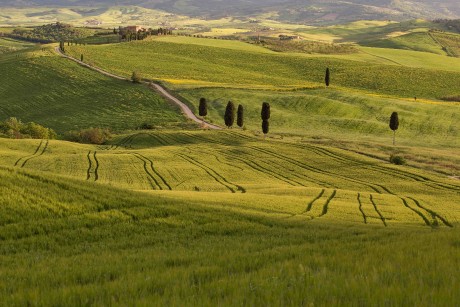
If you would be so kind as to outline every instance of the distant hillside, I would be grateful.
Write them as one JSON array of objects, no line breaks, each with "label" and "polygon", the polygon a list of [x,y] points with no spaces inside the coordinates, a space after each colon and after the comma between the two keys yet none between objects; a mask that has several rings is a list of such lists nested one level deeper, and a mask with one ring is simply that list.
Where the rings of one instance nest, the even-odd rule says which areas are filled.
[{"label": "distant hillside", "polygon": [[237,0],[231,1],[209,0],[124,0],[118,1],[98,0],[7,0],[1,2],[0,6],[83,6],[104,7],[116,5],[135,5],[147,8],[159,9],[174,13],[199,16],[217,17],[230,16],[248,16],[255,15],[265,12],[275,12],[273,18],[284,21],[307,23],[333,23],[367,19],[380,19],[403,20],[417,18],[425,18],[429,19],[444,18],[454,19],[460,17],[460,7],[457,0],[444,0],[440,1],[422,0],[399,0],[395,1],[387,0],[361,0],[339,1],[335,2],[315,0],[300,1],[296,0]]}]

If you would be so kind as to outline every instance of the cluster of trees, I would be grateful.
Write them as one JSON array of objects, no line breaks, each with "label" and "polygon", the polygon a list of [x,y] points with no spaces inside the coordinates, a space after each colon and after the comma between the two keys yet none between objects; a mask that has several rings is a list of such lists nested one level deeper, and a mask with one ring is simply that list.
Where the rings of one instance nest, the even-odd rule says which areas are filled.
[{"label": "cluster of trees", "polygon": [[96,128],[90,128],[77,131],[71,131],[65,134],[65,139],[69,141],[83,143],[92,144],[96,144],[100,145],[105,143],[111,139],[112,135],[108,129]]},{"label": "cluster of trees", "polygon": [[4,121],[0,122],[0,136],[16,139],[25,139],[29,138],[36,139],[56,139],[57,135],[54,130],[42,126],[33,122],[24,123],[20,120],[14,117],[12,117]]},{"label": "cluster of trees", "polygon": [[58,22],[54,24],[49,24],[41,26],[36,27],[32,30],[28,29],[14,29],[11,34],[7,35],[10,37],[34,42],[43,43],[47,43],[65,41],[74,41],[78,40],[94,35],[94,30],[83,28],[76,28],[68,24]]},{"label": "cluster of trees", "polygon": [[442,25],[442,26],[450,31],[460,33],[460,19],[451,20],[445,19],[438,19],[433,21],[435,23]]},{"label": "cluster of trees", "polygon": [[118,30],[114,28],[113,33],[119,35],[121,40],[129,41],[138,40],[143,40],[148,37],[151,36],[167,35],[171,35],[173,34],[172,30],[168,29],[161,28],[155,29],[150,28],[148,29],[142,29],[136,32],[128,29],[129,28],[122,28]]},{"label": "cluster of trees", "polygon": [[359,50],[356,47],[350,44],[337,44],[317,42],[307,41],[284,40],[274,39],[265,39],[259,42],[265,47],[271,50],[278,52],[295,52],[311,54],[348,54],[355,53]]}]

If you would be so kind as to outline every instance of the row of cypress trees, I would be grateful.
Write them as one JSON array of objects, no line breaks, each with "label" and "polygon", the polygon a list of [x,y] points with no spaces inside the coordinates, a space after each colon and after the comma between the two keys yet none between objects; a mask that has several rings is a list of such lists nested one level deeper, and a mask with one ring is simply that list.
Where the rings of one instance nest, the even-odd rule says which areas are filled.
[{"label": "row of cypress trees", "polygon": [[[270,104],[267,102],[263,102],[262,105],[261,115],[262,123],[262,130],[265,135],[269,133],[269,121],[271,113],[270,108]],[[226,107],[224,118],[225,125],[229,128],[233,126],[235,119],[235,106],[233,102],[229,101]],[[399,118],[397,112],[394,112],[391,114],[389,126],[394,133],[393,140],[393,145],[395,145],[395,135],[396,131],[399,127]],[[244,109],[243,105],[239,104],[236,112],[237,118],[237,125],[242,128],[244,125]],[[206,98],[201,98],[199,104],[199,114],[202,118],[207,116],[207,102]],[[328,74],[325,75],[328,76]]]},{"label": "row of cypress trees", "polygon": [[[226,127],[230,128],[234,125],[235,119],[235,104],[230,100],[227,104],[224,116],[224,122]],[[269,128],[270,108],[270,104],[266,102],[263,102],[262,107],[261,113],[262,123],[262,130],[265,135],[269,132]],[[244,123],[244,109],[243,105],[239,104],[236,113],[237,118],[236,119],[237,126],[243,129]],[[207,102],[206,98],[201,98],[199,102],[199,116],[203,118],[203,117],[207,116]]]}]

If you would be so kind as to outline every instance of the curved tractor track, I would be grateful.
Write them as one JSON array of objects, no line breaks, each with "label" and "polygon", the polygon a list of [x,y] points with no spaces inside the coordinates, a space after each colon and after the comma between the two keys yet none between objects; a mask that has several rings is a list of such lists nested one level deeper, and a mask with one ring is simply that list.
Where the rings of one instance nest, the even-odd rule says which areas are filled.
[{"label": "curved tractor track", "polygon": [[[197,117],[188,106],[168,92],[164,87],[152,81],[143,81],[144,85],[148,85],[148,88],[154,91],[173,103],[177,105],[181,110],[184,115],[191,120],[204,127],[205,128],[219,130],[223,128],[212,124],[202,120]],[[129,79],[106,71],[98,67],[93,66],[85,63],[75,58],[65,54],[56,46],[55,51],[62,57],[73,61],[84,67],[91,69],[104,75],[109,77],[114,78],[119,80],[130,81]]]}]

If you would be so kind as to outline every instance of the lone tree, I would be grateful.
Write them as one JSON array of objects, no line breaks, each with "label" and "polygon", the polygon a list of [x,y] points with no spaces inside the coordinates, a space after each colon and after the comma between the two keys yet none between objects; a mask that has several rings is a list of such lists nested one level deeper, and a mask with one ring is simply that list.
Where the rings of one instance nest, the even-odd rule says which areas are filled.
[{"label": "lone tree", "polygon": [[264,138],[267,133],[268,135],[269,130],[269,121],[267,120],[263,120],[262,123],[262,130],[264,134]]},{"label": "lone tree", "polygon": [[244,123],[244,109],[242,105],[240,105],[242,104],[238,105],[237,114],[237,125],[241,128],[243,127]]},{"label": "lone tree", "polygon": [[229,101],[227,105],[224,117],[225,125],[229,128],[231,128],[233,126],[235,118],[235,107],[233,102],[231,101]]},{"label": "lone tree", "polygon": [[85,55],[81,54],[81,62],[85,61],[84,60],[84,56]]},{"label": "lone tree", "polygon": [[141,79],[142,80],[141,76],[138,72],[134,71],[132,74],[131,79],[133,83],[141,83]]},{"label": "lone tree", "polygon": [[199,116],[204,117],[207,115],[207,102],[205,98],[201,98],[199,104]]},{"label": "lone tree", "polygon": [[270,117],[270,104],[266,102],[263,102],[262,106],[261,115],[262,120],[268,120]]},{"label": "lone tree", "polygon": [[270,117],[270,104],[266,102],[263,102],[262,107],[261,113],[262,123],[262,130],[264,134],[264,139],[266,135],[269,131],[269,121],[268,121]]},{"label": "lone tree", "polygon": [[393,141],[393,145],[395,145],[395,135],[397,128],[398,130],[399,124],[398,112],[394,112],[391,114],[389,126],[394,133]]},{"label": "lone tree", "polygon": [[329,68],[326,69],[325,78],[325,83],[327,87],[329,86],[330,82],[330,72]]}]

